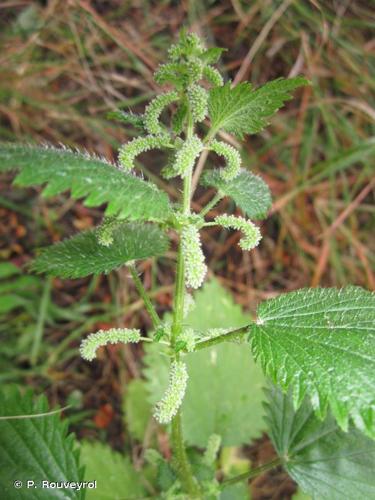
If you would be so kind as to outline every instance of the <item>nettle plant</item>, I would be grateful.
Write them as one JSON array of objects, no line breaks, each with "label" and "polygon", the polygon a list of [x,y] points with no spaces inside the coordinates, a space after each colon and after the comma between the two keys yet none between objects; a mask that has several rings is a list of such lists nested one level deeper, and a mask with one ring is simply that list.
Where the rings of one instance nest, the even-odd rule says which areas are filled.
[{"label": "nettle plant", "polygon": [[[119,165],[69,149],[5,144],[1,147],[1,170],[20,169],[14,184],[25,186],[46,184],[42,195],[53,196],[70,189],[73,198],[83,198],[87,207],[106,205],[105,216],[100,226],[42,250],[32,264],[32,270],[64,278],[77,278],[109,272],[126,265],[152,321],[154,330],[146,336],[136,329],[114,328],[93,333],[82,341],[80,351],[85,361],[95,360],[99,347],[115,343],[146,343],[145,372],[156,421],[168,427],[173,455],[169,462],[155,450],[147,450],[146,461],[158,471],[154,495],[163,498],[249,498],[246,489],[232,489],[267,469],[282,465],[303,490],[317,498],[334,499],[375,498],[375,421],[375,327],[374,294],[359,287],[301,289],[261,303],[253,320],[240,311],[241,319],[230,314],[216,282],[208,282],[211,307],[195,303],[193,291],[201,287],[207,274],[200,233],[204,228],[214,226],[241,231],[240,247],[248,252],[261,242],[261,231],[254,221],[265,217],[271,204],[269,189],[261,178],[242,167],[240,152],[225,140],[230,133],[238,138],[261,131],[297,87],[308,84],[306,78],[276,79],[254,90],[248,81],[234,86],[223,78],[214,66],[224,49],[206,48],[195,34],[182,33],[177,43],[170,48],[167,62],[156,70],[155,81],[171,89],[152,99],[143,115],[115,112],[117,118],[138,130],[139,135],[119,148]],[[252,356],[259,361],[267,380],[265,408],[267,429],[278,455],[278,459],[230,478],[221,468],[220,444],[233,444],[244,431],[253,412],[258,412],[257,383],[266,381],[258,370],[252,379],[236,375]],[[136,264],[139,260],[163,255],[168,250],[168,236],[173,232],[179,237],[173,312],[166,317],[160,318],[137,272]],[[162,178],[181,181],[181,201],[174,204],[154,183],[135,174],[137,155],[158,148],[169,154],[169,160],[161,171]],[[223,167],[208,170],[200,178],[201,186],[216,189],[217,193],[199,213],[192,211],[192,177],[199,158],[204,152],[222,157]],[[210,210],[224,197],[231,197],[244,216],[222,214],[213,218]],[[190,404],[189,374],[196,390],[194,404]],[[210,353],[209,363],[195,364],[204,353]],[[206,442],[205,427],[216,430]],[[131,498],[130,490],[121,492],[120,498]],[[209,415],[210,404],[216,413]]]}]

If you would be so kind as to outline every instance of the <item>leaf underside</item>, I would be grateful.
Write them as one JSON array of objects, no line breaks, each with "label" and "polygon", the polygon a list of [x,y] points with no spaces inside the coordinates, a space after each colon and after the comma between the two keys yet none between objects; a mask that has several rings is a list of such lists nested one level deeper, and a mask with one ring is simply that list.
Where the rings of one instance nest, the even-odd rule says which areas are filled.
[{"label": "leaf underside", "polygon": [[266,405],[267,413],[267,420],[270,430],[269,434],[279,456],[288,458],[285,467],[291,476],[305,492],[311,494],[314,499],[325,500],[351,500],[375,498],[375,442],[351,426],[347,433],[341,430],[331,415],[322,422],[316,417],[309,401],[305,400],[297,411],[294,410],[291,390],[288,394],[284,394],[274,386],[267,389],[268,401]]},{"label": "leaf underside", "polygon": [[63,278],[77,278],[95,274],[107,273],[131,261],[161,255],[168,249],[168,239],[166,235],[158,226],[148,223],[140,223],[135,222],[123,224],[113,231],[113,243],[109,246],[104,246],[99,243],[95,230],[84,232],[42,250],[40,254],[31,264],[31,270]]},{"label": "leaf underside", "polygon": [[375,407],[375,294],[358,287],[349,287],[344,289],[305,289],[285,294],[261,304],[258,310],[257,324],[251,325],[249,331],[254,354],[259,357],[266,373],[285,390],[291,385],[293,389],[293,398],[297,408],[307,393],[318,416],[323,419],[329,405],[341,428],[346,430],[350,416],[356,427],[375,439],[374,411]]},{"label": "leaf underside", "polygon": [[239,175],[230,181],[225,181],[221,176],[219,171],[215,170],[208,171],[203,177],[202,184],[206,186],[210,186],[214,187],[224,195],[232,198],[238,207],[249,217],[255,219],[260,219],[265,218],[272,202],[269,188],[262,178],[242,168]]},{"label": "leaf underside", "polygon": [[[41,489],[41,480],[54,481],[82,481],[83,477],[82,470],[79,469],[77,452],[73,451],[74,443],[72,434],[67,437],[67,426],[60,419],[59,413],[41,417],[0,420],[0,490],[3,498],[8,500],[31,499],[79,499],[83,498],[82,492],[72,489],[64,489],[64,497],[61,489]],[[18,390],[13,387],[0,395],[0,416],[33,415],[48,412],[47,398],[41,397],[34,401],[31,391],[21,396]],[[22,481],[24,486],[17,490],[13,484],[16,479]],[[34,481],[37,488],[26,488],[26,480]]]},{"label": "leaf underside", "polygon": [[73,199],[84,198],[84,204],[89,207],[93,207],[107,204],[105,215],[132,220],[163,221],[167,219],[171,213],[171,209],[167,195],[159,190],[154,184],[145,181],[131,174],[123,172],[113,164],[96,157],[91,157],[85,153],[48,147],[18,145],[6,143],[0,145],[0,171],[15,170],[21,170],[15,179],[14,184],[21,186],[31,186],[47,184],[43,192],[43,196],[48,197],[54,196],[70,189]]},{"label": "leaf underside", "polygon": [[240,138],[245,134],[253,134],[259,132],[269,124],[269,120],[282,106],[284,102],[291,99],[291,92],[300,86],[309,84],[305,77],[294,77],[296,78],[286,79],[280,78],[270,82],[253,91],[250,83],[246,82],[241,83],[232,88],[230,82],[221,87],[211,89],[209,97],[209,114],[211,122],[211,129],[216,132],[221,129],[234,134]]}]

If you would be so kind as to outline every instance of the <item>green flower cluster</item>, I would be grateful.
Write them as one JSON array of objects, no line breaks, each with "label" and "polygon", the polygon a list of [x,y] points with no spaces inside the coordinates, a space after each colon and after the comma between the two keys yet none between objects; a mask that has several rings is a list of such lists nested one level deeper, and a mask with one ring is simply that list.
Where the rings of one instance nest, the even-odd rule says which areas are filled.
[{"label": "green flower cluster", "polygon": [[210,144],[210,149],[217,153],[225,158],[227,164],[225,168],[221,170],[220,174],[222,178],[226,181],[230,181],[238,175],[240,171],[241,162],[241,158],[239,152],[235,148],[228,144],[221,141],[213,140]]},{"label": "green flower cluster", "polygon": [[181,361],[174,361],[171,365],[169,376],[169,385],[161,401],[156,404],[154,411],[154,416],[158,422],[165,424],[169,423],[175,415],[176,415],[184,397],[187,385],[188,375],[185,363]]},{"label": "green flower cluster", "polygon": [[185,177],[193,167],[196,160],[199,155],[203,149],[203,144],[199,137],[194,135],[182,143],[182,147],[178,150],[175,156],[175,160],[173,165],[173,169],[176,175],[180,175],[181,177]]},{"label": "green flower cluster", "polygon": [[250,250],[258,245],[261,239],[261,234],[259,228],[249,220],[239,216],[229,215],[224,214],[215,218],[215,223],[219,224],[225,228],[231,228],[236,230],[240,230],[244,235],[239,242],[239,246],[244,250]]},{"label": "green flower cluster", "polygon": [[96,356],[96,352],[99,347],[109,344],[115,344],[119,342],[126,343],[136,343],[140,341],[141,337],[140,331],[136,329],[125,329],[114,328],[106,330],[99,330],[98,332],[90,334],[88,337],[81,342],[80,349],[81,357],[91,362]]},{"label": "green flower cluster", "polygon": [[207,271],[207,267],[205,264],[205,259],[202,251],[199,230],[193,225],[189,225],[183,228],[181,236],[182,250],[185,266],[185,273],[186,285],[192,288],[199,288],[202,284]]},{"label": "green flower cluster", "polygon": [[119,160],[121,164],[125,169],[130,170],[134,168],[134,161],[137,156],[142,153],[152,149],[166,147],[171,147],[169,142],[169,138],[165,136],[155,136],[149,135],[145,137],[139,137],[132,140],[126,144],[120,147],[119,152]]},{"label": "green flower cluster", "polygon": [[207,90],[197,84],[193,84],[187,88],[187,94],[188,98],[190,111],[192,118],[193,122],[199,122],[204,120],[207,114],[208,108],[207,109],[208,99],[208,94]]},{"label": "green flower cluster", "polygon": [[164,108],[171,104],[173,102],[178,100],[180,95],[175,91],[171,91],[158,96],[149,103],[145,110],[144,117],[144,125],[149,134],[156,135],[161,135],[166,133],[159,121],[159,118]]}]

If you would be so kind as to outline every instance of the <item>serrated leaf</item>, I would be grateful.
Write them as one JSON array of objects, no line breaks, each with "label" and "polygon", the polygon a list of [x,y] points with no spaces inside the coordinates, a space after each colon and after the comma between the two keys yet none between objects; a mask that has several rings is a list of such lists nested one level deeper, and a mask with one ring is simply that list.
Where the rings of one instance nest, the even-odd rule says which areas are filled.
[{"label": "serrated leaf", "polygon": [[241,169],[239,175],[230,181],[224,181],[218,170],[213,170],[207,171],[203,177],[202,185],[214,187],[224,195],[232,198],[235,202],[248,217],[255,219],[261,219],[266,217],[267,213],[271,206],[272,202],[270,191],[266,183],[258,176],[246,170]]},{"label": "serrated leaf", "polygon": [[0,171],[13,170],[21,170],[14,182],[20,186],[31,186],[47,184],[43,192],[43,196],[54,196],[70,189],[72,198],[84,198],[84,205],[91,207],[107,204],[106,215],[133,220],[162,221],[166,220],[171,214],[171,209],[167,195],[159,190],[154,184],[145,181],[133,175],[122,171],[114,165],[97,157],[91,157],[85,153],[75,152],[67,149],[9,144],[0,144]]},{"label": "serrated leaf", "polygon": [[350,428],[349,432],[344,432],[340,429],[331,415],[323,422],[316,417],[310,403],[306,399],[296,412],[293,406],[292,390],[285,396],[277,387],[272,387],[268,390],[267,417],[270,428],[270,436],[280,457],[288,457],[285,467],[288,472],[304,491],[312,495],[313,499],[326,500],[354,500],[375,498],[375,442],[354,428]]},{"label": "serrated leaf", "polygon": [[255,355],[260,357],[264,370],[277,383],[285,389],[292,385],[296,404],[300,403],[307,392],[315,409],[321,417],[325,416],[328,403],[341,428],[346,429],[348,424],[348,417],[351,416],[356,426],[370,436],[375,437],[374,415],[375,397],[375,294],[358,287],[349,287],[344,289],[305,289],[281,295],[277,298],[262,303],[258,309],[258,322],[250,327],[252,347]]},{"label": "serrated leaf", "polygon": [[[74,445],[73,435],[67,436],[67,425],[61,421],[59,413],[35,418],[1,419],[5,416],[16,416],[33,415],[48,412],[48,405],[45,396],[34,399],[31,391],[21,395],[16,387],[12,387],[0,394],[0,490],[3,498],[8,500],[31,499],[79,499],[83,498],[82,490],[70,489],[52,489],[42,488],[42,480],[54,482],[65,481],[77,482],[82,481],[82,472],[79,468],[78,455],[73,449]],[[34,481],[36,487],[26,488],[26,480]],[[22,481],[23,485],[20,489],[14,487],[14,480]]]},{"label": "serrated leaf", "polygon": [[[234,446],[243,444],[260,435],[264,428],[262,404],[264,379],[260,369],[254,362],[245,344],[240,345],[227,343],[193,353],[183,358],[187,365],[189,377],[187,389],[182,408],[182,419],[185,439],[189,445],[195,445],[203,448],[212,434],[221,434],[223,446]],[[249,323],[249,319],[233,301],[232,296],[215,280],[208,282],[195,295],[196,300],[195,307],[185,320],[186,325],[203,332],[211,328],[234,328],[243,326]],[[151,402],[155,403],[160,399],[168,383],[168,358],[161,353],[159,345],[146,345],[145,367],[144,371]]]},{"label": "serrated leaf", "polygon": [[133,500],[143,498],[145,494],[140,475],[133,467],[130,458],[114,451],[108,446],[98,442],[83,442],[81,445],[81,454],[82,462],[85,466],[85,481],[91,481],[96,480],[97,484],[96,489],[86,489],[86,500]]},{"label": "serrated leaf", "polygon": [[305,77],[294,77],[296,78],[286,79],[280,78],[270,82],[253,91],[250,83],[246,82],[241,83],[232,88],[230,82],[221,87],[216,87],[211,89],[209,97],[209,114],[211,121],[211,128],[210,135],[221,129],[234,134],[241,138],[246,134],[253,134],[260,131],[269,124],[269,120],[287,100],[291,99],[291,92],[300,86],[309,84]]},{"label": "serrated leaf", "polygon": [[108,273],[130,261],[147,258],[153,256],[161,255],[168,249],[168,240],[166,234],[157,226],[152,224],[132,223],[125,223],[115,229],[113,233],[113,243],[109,246],[102,245],[98,242],[97,230],[83,232],[61,242],[48,247],[41,251],[40,255],[32,262],[31,267],[34,271],[64,278],[78,278],[93,274]]},{"label": "serrated leaf", "polygon": [[148,394],[145,381],[140,379],[133,379],[127,386],[126,393],[124,397],[123,407],[126,426],[129,433],[133,438],[141,442],[143,441],[146,430],[152,415],[152,410],[151,406],[147,400]]}]

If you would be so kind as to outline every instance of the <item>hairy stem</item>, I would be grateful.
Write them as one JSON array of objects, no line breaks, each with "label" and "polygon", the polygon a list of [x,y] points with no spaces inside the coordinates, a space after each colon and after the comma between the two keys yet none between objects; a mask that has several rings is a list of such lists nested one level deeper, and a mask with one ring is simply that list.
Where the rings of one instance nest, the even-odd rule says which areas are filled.
[{"label": "hairy stem", "polygon": [[[182,486],[185,491],[189,494],[189,498],[199,498],[200,496],[198,485],[193,475],[191,467],[187,457],[182,430],[180,409],[172,420],[172,445],[176,470]],[[182,250],[181,240],[180,238],[176,274],[176,281],[172,330],[171,341],[171,348],[175,346],[176,340],[181,333],[182,329],[185,294],[185,268]],[[181,210],[184,215],[190,215],[192,171],[189,171],[184,178],[183,195],[181,206]],[[193,133],[193,127],[190,111],[186,136],[189,138]],[[174,356],[177,360],[179,356],[177,352]]]},{"label": "hairy stem", "polygon": [[193,476],[190,464],[187,458],[182,432],[181,417],[181,412],[179,411],[172,421],[172,438],[174,458],[177,473],[183,488],[189,494],[189,498],[199,498],[199,488]]},{"label": "hairy stem", "polygon": [[249,333],[247,327],[241,327],[241,328],[228,332],[227,333],[198,342],[195,346],[195,350],[199,350],[205,348],[213,346],[213,345],[228,341],[238,340],[242,336]]},{"label": "hairy stem", "polygon": [[137,290],[144,302],[146,309],[148,312],[152,321],[153,325],[155,328],[160,325],[161,321],[147,293],[140,278],[136,269],[135,264],[128,266]]},{"label": "hairy stem", "polygon": [[285,458],[278,457],[272,461],[258,467],[249,471],[234,477],[223,481],[222,486],[226,486],[254,478],[263,473],[267,471],[285,463]]},{"label": "hairy stem", "polygon": [[206,215],[223,197],[224,196],[220,193],[216,193],[215,195],[209,203],[201,210],[200,214],[202,217]]}]

